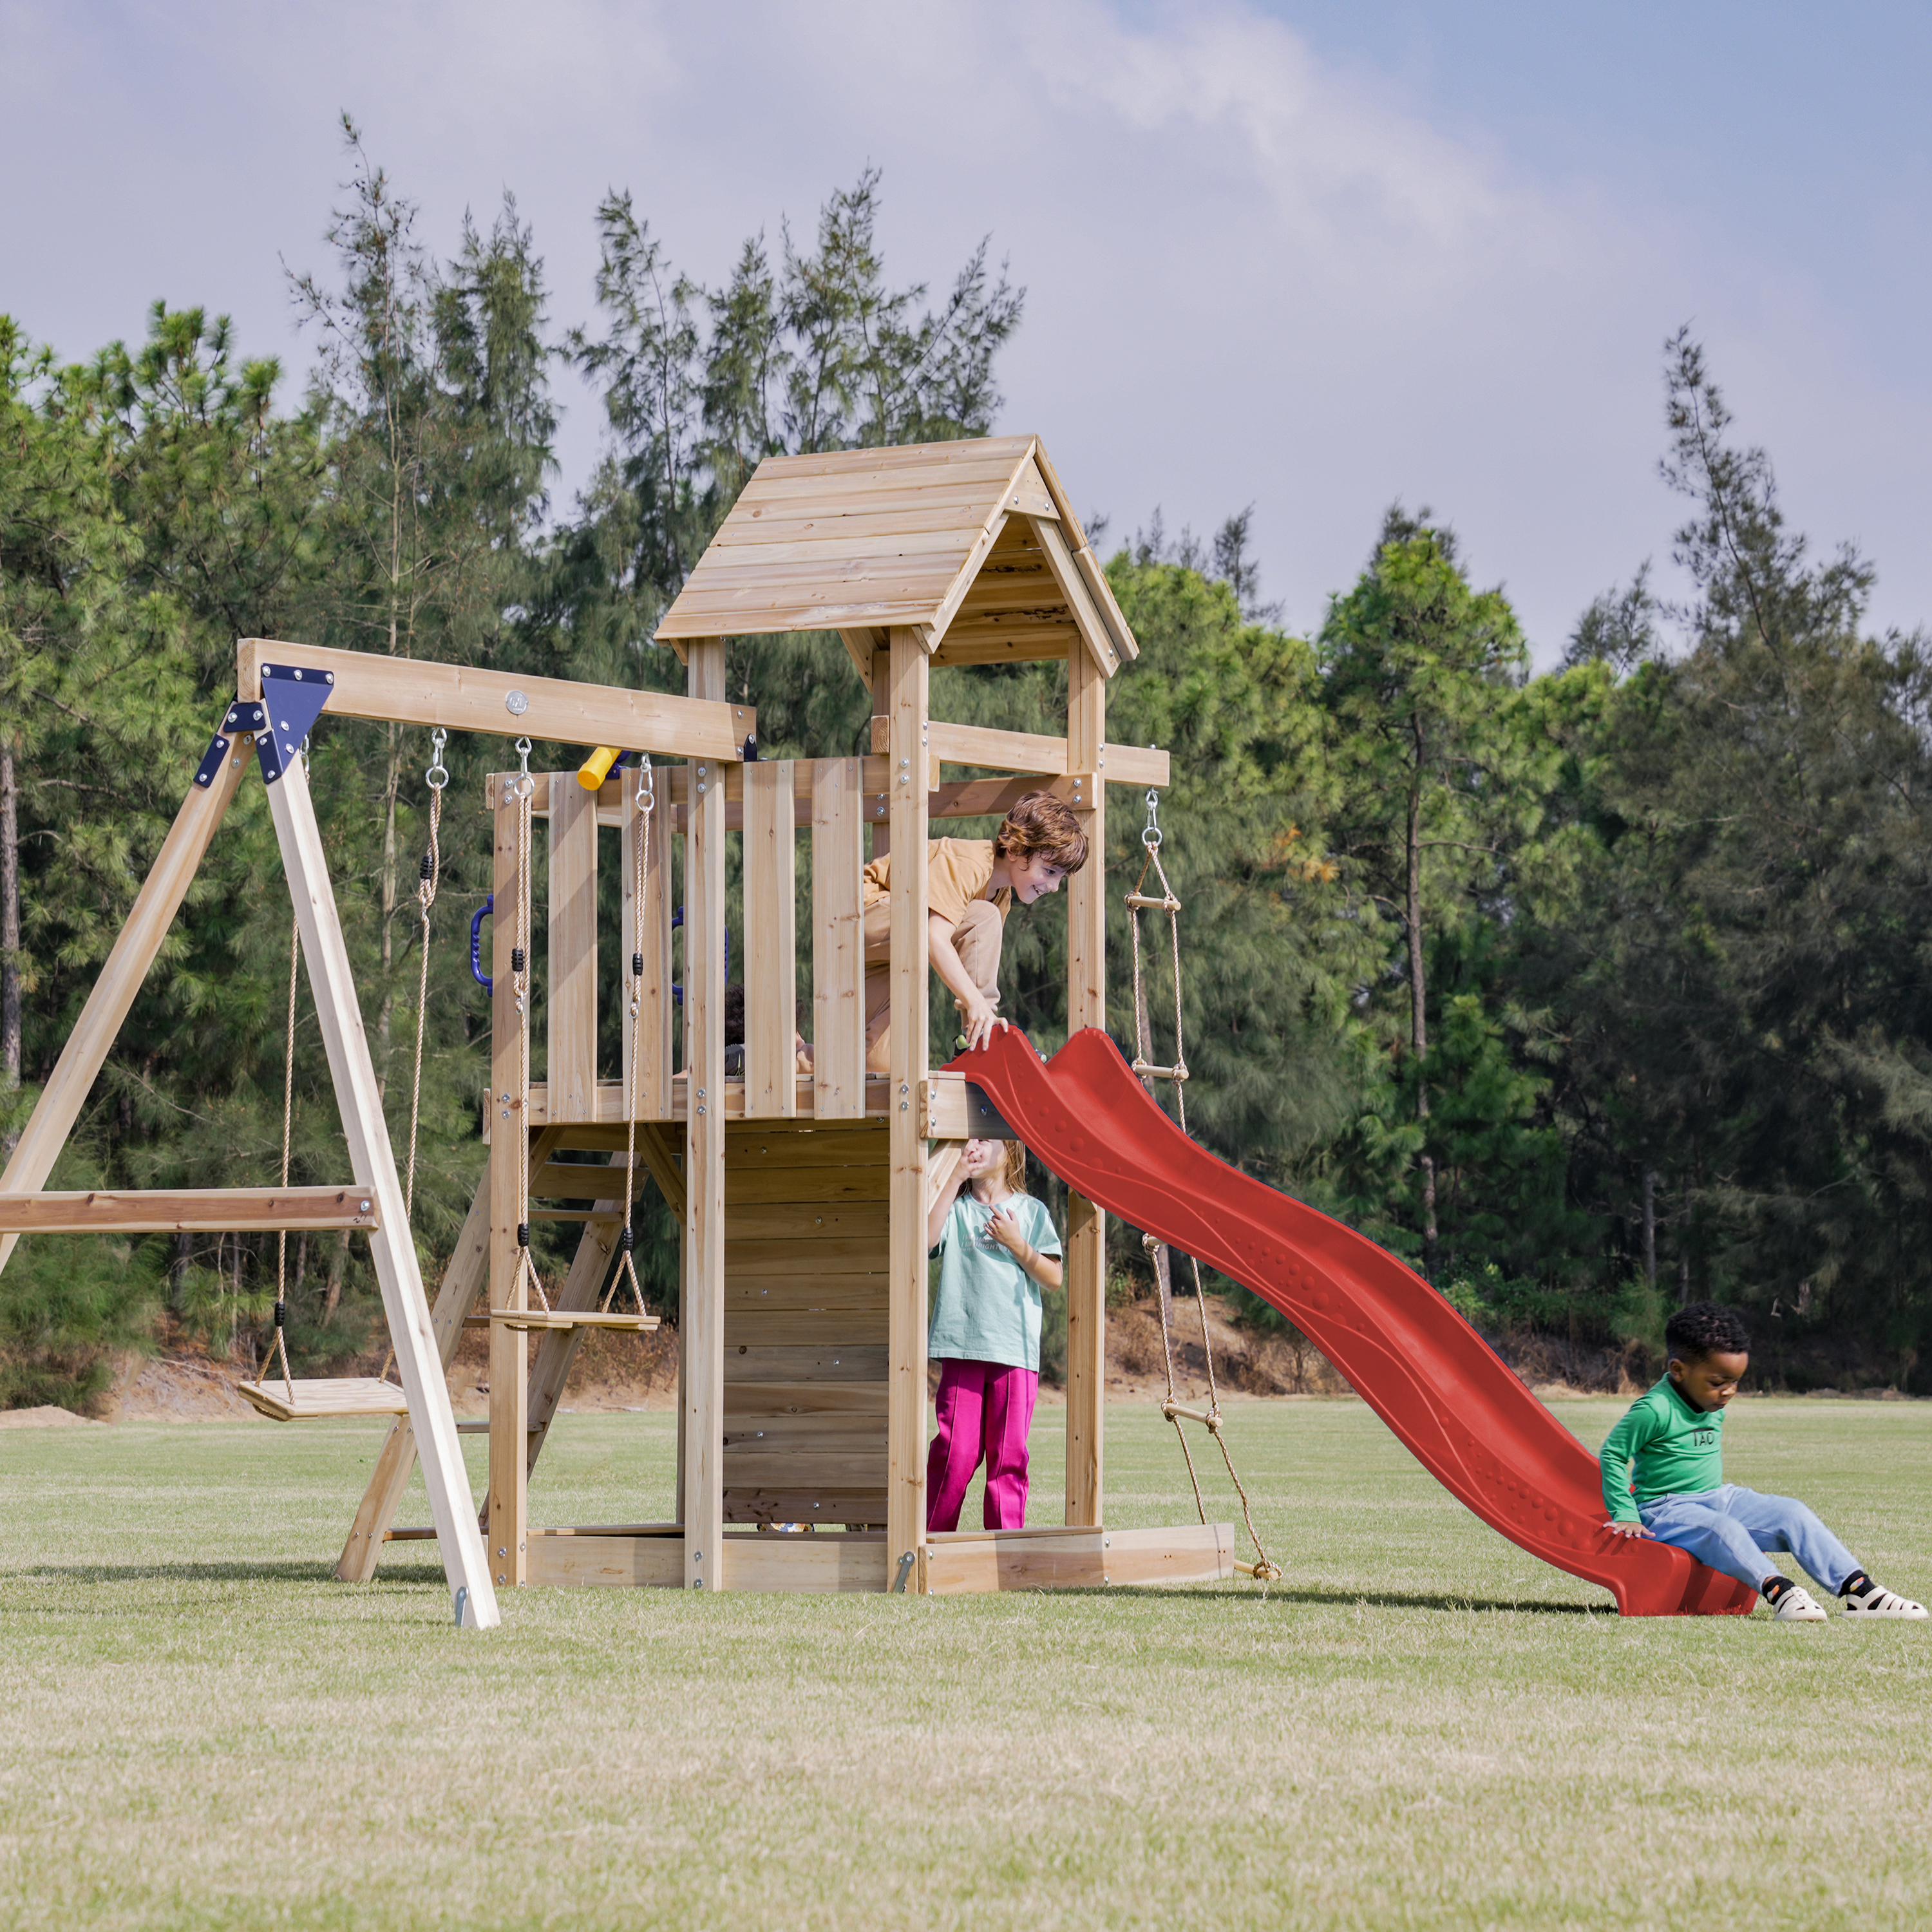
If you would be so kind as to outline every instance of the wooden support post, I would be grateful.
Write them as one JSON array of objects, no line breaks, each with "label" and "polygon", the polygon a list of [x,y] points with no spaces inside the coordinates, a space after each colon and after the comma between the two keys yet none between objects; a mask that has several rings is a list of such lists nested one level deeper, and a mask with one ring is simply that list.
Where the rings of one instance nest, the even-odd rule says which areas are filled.
[{"label": "wooden support post", "polygon": [[[873,674],[871,685],[874,716],[884,715],[890,706],[890,652],[889,644],[876,645],[873,654]],[[875,858],[888,855],[891,849],[891,820],[890,815],[883,818],[874,816],[869,820],[872,830],[872,856]]]},{"label": "wooden support post", "polygon": [[821,1119],[859,1118],[865,1110],[862,893],[864,803],[861,759],[818,761],[813,768],[812,881],[814,1112]]},{"label": "wooden support post", "polygon": [[[689,1040],[686,1077],[689,1087],[685,1173],[686,1199],[680,1333],[684,1574],[686,1587],[717,1588],[722,1581],[724,1260],[724,1142],[723,1006],[726,843],[724,766],[713,760],[692,763],[685,876],[685,1005]],[[726,646],[721,638],[690,641],[687,655],[687,694],[694,699],[723,700]]]},{"label": "wooden support post", "polygon": [[746,1076],[746,1118],[790,1118],[796,1115],[796,854],[793,761],[754,762],[744,766],[743,882]]},{"label": "wooden support post", "polygon": [[368,1236],[392,1342],[423,1466],[431,1514],[460,1622],[469,1628],[494,1628],[500,1616],[472,1504],[456,1426],[410,1230],[410,1225],[326,866],[325,851],[301,761],[296,758],[268,791],[355,1178],[376,1200],[382,1226]]},{"label": "wooden support post", "polygon": [[[110,1049],[246,769],[255,761],[246,740],[238,738],[208,788],[192,784],[155,860],[1,1178],[0,1192],[32,1193],[44,1188]],[[20,1238],[16,1232],[0,1234],[0,1268],[3,1270]]]},{"label": "wooden support post", "polygon": [[[1105,1374],[1106,1215],[1090,1202],[1070,1192],[1064,1280],[1068,1316],[1065,1522],[1072,1526],[1096,1526],[1102,1522],[1103,1431]],[[1068,1030],[1106,1026],[1106,785],[1096,783],[1084,821],[1090,844],[1086,866],[1068,878]],[[1069,653],[1068,756],[1070,770],[1090,772],[1100,768],[1105,740],[1106,680],[1090,650],[1078,646]]]},{"label": "wooden support post", "polygon": [[573,782],[552,785],[548,825],[549,844],[547,1006],[548,1119],[553,1123],[595,1119],[598,1009],[597,843],[596,796]]},{"label": "wooden support post", "polygon": [[[385,1440],[334,1573],[344,1582],[367,1582],[374,1576],[387,1529],[392,1526],[416,1462],[416,1444],[411,1424],[406,1415],[396,1419]],[[487,1165],[445,1271],[430,1318],[437,1353],[446,1375],[461,1339],[463,1323],[488,1275],[490,1244],[490,1176]]]},{"label": "wooden support post", "polygon": [[930,660],[917,630],[895,626],[890,632],[888,678],[874,684],[875,704],[883,693],[890,724],[890,928],[891,1008],[889,1037],[890,1202],[887,1542],[884,1554],[888,1587],[904,1556],[920,1548],[925,1534],[927,1391],[926,1148],[919,1099],[928,1071],[928,854],[927,734]]},{"label": "wooden support post", "polygon": [[[527,1050],[530,1014],[518,1012],[512,955],[522,926],[519,896],[530,892],[532,882],[522,874],[519,852],[519,806],[511,787],[505,786],[494,812],[492,1059],[491,1063],[490,1215],[488,1304],[492,1309],[525,1306],[529,1294],[520,1276],[517,1236],[523,1163],[531,1156],[530,1127],[523,1104],[520,1054]],[[528,1351],[525,1334],[493,1322],[489,1334],[490,1442],[488,1517],[490,1573],[507,1586],[520,1585],[526,1576],[527,1509],[524,1436]]]}]

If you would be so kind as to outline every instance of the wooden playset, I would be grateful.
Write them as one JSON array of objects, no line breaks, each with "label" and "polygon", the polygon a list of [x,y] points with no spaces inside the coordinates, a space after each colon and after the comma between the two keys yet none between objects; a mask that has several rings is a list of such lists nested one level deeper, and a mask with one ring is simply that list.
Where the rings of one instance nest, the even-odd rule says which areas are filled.
[{"label": "wooden playset", "polygon": [[[967,1078],[928,1067],[926,845],[933,821],[1000,814],[1026,790],[1047,787],[1088,818],[1093,857],[1067,881],[1068,1029],[1105,1024],[1106,785],[1165,786],[1166,753],[1106,742],[1106,683],[1138,649],[1041,446],[1026,436],[766,460],[656,630],[687,668],[684,698],[257,640],[239,646],[238,692],[0,1184],[0,1267],[21,1232],[359,1228],[369,1241],[400,1382],[262,1377],[247,1393],[269,1415],[393,1417],[338,1572],[366,1580],[388,1540],[435,1537],[462,1624],[493,1624],[500,1586],[598,1584],[923,1592],[1227,1576],[1234,1567],[1229,1526],[1110,1532],[1102,1516],[1103,1214],[1074,1196],[1065,1238],[1069,1330],[1064,1527],[933,1535],[926,1531],[927,1204],[969,1136],[1004,1126]],[[488,1166],[432,1306],[425,1295],[299,748],[322,715],[600,746],[634,756],[591,790],[575,773],[505,770],[488,781],[494,834],[491,1083],[484,1109]],[[262,770],[340,1108],[353,1181],[341,1186],[76,1195],[41,1190],[247,765]],[[561,1528],[532,1525],[528,1488],[584,1334],[655,1324],[610,1279],[625,1274],[632,1200],[653,1183],[681,1220],[678,1506],[674,1520]],[[759,758],[755,710],[725,694],[727,635],[834,631],[873,698],[871,754],[796,760]],[[1069,668],[1064,736],[964,728],[930,716],[930,668],[1054,658]],[[890,1072],[865,1064],[862,877],[868,842],[892,866]],[[598,1065],[598,835],[611,827],[621,856],[622,1064]],[[743,1072],[728,1076],[724,1026],[728,839],[742,838]],[[489,1422],[458,1425],[445,1377],[466,1321],[489,1327]],[[532,1078],[533,838],[548,840],[547,1052]],[[808,833],[812,1064],[802,1073],[794,1055],[800,833]],[[575,1258],[562,1283],[544,1285],[530,1262],[529,1226],[538,1219],[581,1223]],[[489,1484],[479,1527],[459,1435],[488,1428]],[[398,1529],[394,1516],[420,1456],[434,1526]],[[682,840],[682,960],[674,997],[674,843]]]}]

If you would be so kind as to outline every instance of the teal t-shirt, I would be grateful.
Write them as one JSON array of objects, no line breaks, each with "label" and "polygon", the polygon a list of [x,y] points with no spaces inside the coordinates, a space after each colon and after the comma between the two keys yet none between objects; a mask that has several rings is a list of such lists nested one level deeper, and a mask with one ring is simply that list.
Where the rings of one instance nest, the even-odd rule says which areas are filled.
[{"label": "teal t-shirt", "polygon": [[[928,1330],[928,1354],[934,1358],[987,1361],[1039,1371],[1042,1300],[1040,1287],[1019,1265],[1018,1260],[986,1232],[993,1210],[974,1199],[969,1188],[962,1189],[947,1215],[938,1243],[940,1264],[938,1294]],[[1014,1194],[1000,1204],[1012,1213],[1025,1240],[1042,1256],[1060,1256],[1063,1248],[1045,1205],[1030,1196]]]},{"label": "teal t-shirt", "polygon": [[1634,1404],[1610,1432],[1600,1454],[1604,1497],[1612,1519],[1627,1522],[1640,1522],[1637,1506],[1668,1496],[1704,1492],[1723,1486],[1721,1440],[1724,1411],[1694,1408],[1667,1374]]}]

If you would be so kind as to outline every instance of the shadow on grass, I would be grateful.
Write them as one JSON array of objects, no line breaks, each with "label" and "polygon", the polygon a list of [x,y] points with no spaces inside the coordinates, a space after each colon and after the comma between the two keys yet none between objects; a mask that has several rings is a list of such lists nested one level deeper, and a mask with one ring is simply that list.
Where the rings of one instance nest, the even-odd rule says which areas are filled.
[{"label": "shadow on grass", "polygon": [[1180,1586],[1073,1586],[1004,1593],[1047,1597],[1199,1603],[1251,1600],[1298,1606],[1421,1610],[1454,1613],[1502,1612],[1570,1616],[1616,1614],[1613,1604],[1576,1604],[1532,1599],[1492,1599],[1454,1593],[1419,1594],[1336,1589],[1279,1584],[1266,1587],[1230,1588],[1211,1590]]},{"label": "shadow on grass", "polygon": [[[333,1563],[318,1559],[300,1561],[215,1562],[135,1564],[32,1564],[0,1572],[0,1579],[9,1576],[32,1580],[104,1584],[155,1581],[192,1582],[284,1582],[338,1584]],[[428,1581],[441,1580],[440,1569],[418,1564],[380,1571],[370,1586],[341,1586],[346,1588],[376,1588],[382,1586],[417,1587]]]}]

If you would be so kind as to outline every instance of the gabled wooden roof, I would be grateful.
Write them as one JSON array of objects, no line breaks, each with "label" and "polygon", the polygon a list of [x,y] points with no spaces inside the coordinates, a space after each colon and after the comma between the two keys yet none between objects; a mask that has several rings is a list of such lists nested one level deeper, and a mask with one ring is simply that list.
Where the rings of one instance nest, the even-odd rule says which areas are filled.
[{"label": "gabled wooden roof", "polygon": [[888,626],[916,628],[938,663],[982,663],[1060,657],[1079,643],[1108,676],[1138,649],[1038,439],[1021,436],[767,459],[760,464],[656,630],[658,641],[797,630],[839,632],[863,670]]}]

